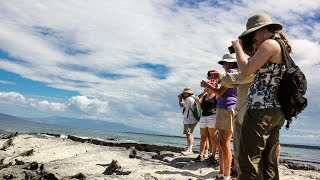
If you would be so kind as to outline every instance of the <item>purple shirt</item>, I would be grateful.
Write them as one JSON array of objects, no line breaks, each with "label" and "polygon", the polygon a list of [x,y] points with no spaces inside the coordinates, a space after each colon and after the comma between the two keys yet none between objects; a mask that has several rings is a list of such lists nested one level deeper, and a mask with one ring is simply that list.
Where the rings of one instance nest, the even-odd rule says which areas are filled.
[{"label": "purple shirt", "polygon": [[[237,90],[236,88],[228,88],[228,89],[223,95],[218,97],[217,102],[217,108],[220,109],[226,109],[231,108],[235,109],[236,108]],[[227,69],[227,73],[234,73],[238,71],[235,69],[229,69],[228,71]]]}]

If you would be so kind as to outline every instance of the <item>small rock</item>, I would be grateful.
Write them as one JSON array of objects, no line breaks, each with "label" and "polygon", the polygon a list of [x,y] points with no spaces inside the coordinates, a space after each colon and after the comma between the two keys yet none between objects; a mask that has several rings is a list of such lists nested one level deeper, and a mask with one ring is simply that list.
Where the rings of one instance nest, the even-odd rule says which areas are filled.
[{"label": "small rock", "polygon": [[81,179],[82,180],[86,179],[86,176],[82,173],[77,173],[77,174],[71,177],[72,178]]}]

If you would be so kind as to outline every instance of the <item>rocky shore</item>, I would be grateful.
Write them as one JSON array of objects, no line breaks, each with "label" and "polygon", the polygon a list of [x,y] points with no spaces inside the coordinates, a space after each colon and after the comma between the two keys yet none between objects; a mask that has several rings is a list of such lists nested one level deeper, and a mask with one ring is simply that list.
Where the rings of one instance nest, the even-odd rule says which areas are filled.
[{"label": "rocky shore", "polygon": [[[104,141],[98,139],[82,138],[70,135],[66,136],[62,136],[58,134],[24,134],[12,133],[10,134],[2,134],[0,137],[0,179],[146,179],[150,180],[165,179],[209,179],[215,176],[218,172],[218,167],[206,161],[202,162],[194,162],[193,159],[198,155],[183,156],[179,153],[183,148],[176,147],[134,143],[121,143],[112,139]],[[281,179],[320,179],[320,170],[310,164],[293,162],[286,160],[282,160],[279,169]]]}]

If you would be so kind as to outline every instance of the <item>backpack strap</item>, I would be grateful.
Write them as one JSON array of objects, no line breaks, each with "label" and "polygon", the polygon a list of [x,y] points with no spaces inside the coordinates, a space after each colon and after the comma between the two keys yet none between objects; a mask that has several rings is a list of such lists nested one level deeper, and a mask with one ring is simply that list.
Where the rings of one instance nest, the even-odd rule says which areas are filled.
[{"label": "backpack strap", "polygon": [[187,119],[189,114],[190,109],[189,107],[187,113]]},{"label": "backpack strap", "polygon": [[289,69],[293,67],[296,67],[296,65],[289,54],[289,53],[285,44],[281,38],[282,37],[278,34],[276,34],[271,37],[271,39],[272,39],[276,40],[279,44],[281,48],[282,59],[284,64],[287,69]]},{"label": "backpack strap", "polygon": [[[189,112],[191,108],[192,111],[191,105],[189,108],[188,106],[187,117],[188,119]],[[190,96],[194,98],[195,101],[195,99],[196,98],[192,95]],[[197,102],[193,102],[195,103]]]}]

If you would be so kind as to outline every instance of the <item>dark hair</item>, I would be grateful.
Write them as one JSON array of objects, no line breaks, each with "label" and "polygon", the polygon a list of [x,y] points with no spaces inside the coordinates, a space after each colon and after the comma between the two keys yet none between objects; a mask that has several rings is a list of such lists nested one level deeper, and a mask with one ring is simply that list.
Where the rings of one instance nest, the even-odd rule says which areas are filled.
[{"label": "dark hair", "polygon": [[208,70],[207,75],[208,78],[211,77],[211,72],[209,71]]},{"label": "dark hair", "polygon": [[250,56],[250,55],[254,53],[253,51],[254,51],[253,43],[254,33],[255,32],[252,32],[248,34],[244,36],[243,36],[240,38],[242,43],[243,50],[246,54]]}]

